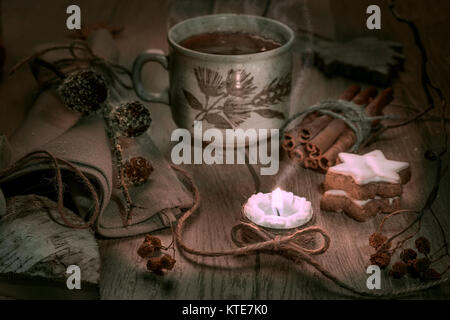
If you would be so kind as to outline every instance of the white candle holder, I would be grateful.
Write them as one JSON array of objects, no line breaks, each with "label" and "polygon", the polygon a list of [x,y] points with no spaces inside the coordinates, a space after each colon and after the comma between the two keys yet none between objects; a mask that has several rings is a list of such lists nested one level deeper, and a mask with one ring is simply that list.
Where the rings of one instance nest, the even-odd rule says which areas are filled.
[{"label": "white candle holder", "polygon": [[[243,208],[244,215],[251,221],[256,224],[263,227],[275,229],[290,229],[302,226],[309,222],[313,216],[313,210],[310,202],[305,199],[306,198],[296,196],[292,193],[277,189],[270,193],[260,193],[252,195],[247,201]],[[279,198],[274,199],[274,195]]]}]

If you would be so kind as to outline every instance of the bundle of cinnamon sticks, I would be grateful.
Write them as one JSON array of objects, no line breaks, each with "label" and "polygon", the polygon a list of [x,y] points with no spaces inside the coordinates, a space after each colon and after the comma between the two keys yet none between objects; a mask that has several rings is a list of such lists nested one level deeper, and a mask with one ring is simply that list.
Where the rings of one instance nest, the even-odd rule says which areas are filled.
[{"label": "bundle of cinnamon sticks", "polygon": [[[355,133],[343,120],[335,118],[329,115],[323,115],[317,112],[313,112],[306,115],[298,125],[284,133],[282,147],[289,155],[289,157],[302,164],[306,168],[316,169],[325,171],[331,166],[335,165],[338,153],[350,150],[356,142],[356,137]],[[384,109],[393,99],[393,91],[390,87],[378,93],[376,87],[369,87],[363,90],[357,85],[352,85],[343,92],[339,99],[350,101],[362,107],[369,116],[376,116],[381,115]],[[374,121],[371,125],[376,125],[378,121]]]}]

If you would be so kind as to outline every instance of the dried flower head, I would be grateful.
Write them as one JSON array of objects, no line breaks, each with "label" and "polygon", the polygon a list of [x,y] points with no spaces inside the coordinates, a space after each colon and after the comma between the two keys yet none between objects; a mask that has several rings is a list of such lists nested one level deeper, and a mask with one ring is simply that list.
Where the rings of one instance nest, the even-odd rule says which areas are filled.
[{"label": "dried flower head", "polygon": [[116,107],[112,111],[110,115],[111,122],[114,129],[118,131],[122,135],[128,137],[136,137],[146,132],[150,126],[152,121],[150,113],[144,105],[138,101],[133,101],[131,102],[127,102]]},{"label": "dried flower head", "polygon": [[147,235],[143,241],[151,244],[156,247],[161,248],[162,248],[162,243],[160,239],[160,238],[151,235]]},{"label": "dried flower head", "polygon": [[387,237],[384,235],[378,232],[374,232],[369,238],[369,245],[374,248],[377,249],[387,240]]},{"label": "dried flower head", "polygon": [[148,259],[147,264],[147,269],[150,271],[156,272],[158,271],[162,271],[161,262],[161,257],[152,257]]},{"label": "dried flower head", "polygon": [[161,241],[159,238],[149,235],[147,235],[144,240],[144,241],[139,248],[137,252],[140,257],[144,258],[148,258],[153,257],[161,251],[162,245]]},{"label": "dried flower head", "polygon": [[400,279],[401,278],[407,273],[408,267],[403,261],[399,261],[392,265],[392,268],[389,274],[394,278],[396,279]]},{"label": "dried flower head", "polygon": [[92,70],[83,70],[71,74],[62,82],[57,91],[63,103],[71,110],[84,114],[88,114],[99,109],[102,103],[107,99],[108,90],[104,77]]},{"label": "dried flower head", "polygon": [[405,263],[409,263],[412,260],[416,259],[417,255],[417,254],[413,249],[407,248],[409,249],[405,249],[400,253],[400,257]]},{"label": "dried flower head", "polygon": [[145,259],[153,256],[157,250],[151,243],[145,242],[143,243],[142,243],[137,252],[140,257]]},{"label": "dried flower head", "polygon": [[372,254],[370,258],[370,262],[375,265],[377,265],[382,269],[386,268],[389,265],[391,257],[392,254],[386,249],[385,248],[378,250],[376,253]]},{"label": "dried flower head", "polygon": [[123,165],[124,173],[125,183],[130,186],[132,185],[137,186],[144,184],[148,179],[153,170],[152,166],[148,160],[142,157],[135,157],[125,162],[124,167]]},{"label": "dried flower head", "polygon": [[160,260],[160,264],[162,268],[163,269],[172,270],[176,262],[176,260],[169,255],[168,254],[164,254],[161,258]]},{"label": "dried flower head", "polygon": [[415,245],[418,251],[419,252],[423,254],[429,254],[431,249],[431,245],[429,240],[427,238],[423,237],[416,238]]}]

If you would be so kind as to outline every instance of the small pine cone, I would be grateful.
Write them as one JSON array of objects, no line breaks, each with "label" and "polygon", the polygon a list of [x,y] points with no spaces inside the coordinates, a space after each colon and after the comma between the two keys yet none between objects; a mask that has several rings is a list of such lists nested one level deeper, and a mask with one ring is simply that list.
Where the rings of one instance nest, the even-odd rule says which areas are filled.
[{"label": "small pine cone", "polygon": [[129,186],[133,185],[134,186],[138,186],[144,184],[148,179],[153,170],[152,166],[148,160],[142,157],[135,157],[125,162],[124,167],[124,172],[125,184]]},{"label": "small pine cone", "polygon": [[138,101],[132,101],[120,105],[114,108],[110,114],[110,118],[114,129],[122,135],[128,137],[136,137],[143,134],[147,131],[151,124],[152,119],[149,111],[143,104]]},{"label": "small pine cone", "polygon": [[417,255],[417,254],[413,249],[407,248],[409,249],[405,249],[400,253],[400,257],[404,262],[408,264],[410,261],[416,259]]},{"label": "small pine cone", "polygon": [[377,265],[382,269],[386,268],[389,265],[391,257],[391,253],[386,249],[383,249],[379,250],[375,253],[371,255],[370,260],[371,263],[375,265]]},{"label": "small pine cone", "polygon": [[429,267],[430,266],[430,262],[429,259],[425,258],[419,258],[410,261],[410,265],[414,268],[417,273],[421,273],[426,271]]},{"label": "small pine cone", "polygon": [[71,110],[85,114],[97,111],[103,102],[107,99],[108,90],[104,77],[92,70],[83,70],[71,74],[62,82],[57,91],[63,103]]},{"label": "small pine cone", "polygon": [[408,267],[403,261],[399,261],[394,264],[393,265],[391,270],[390,273],[391,276],[396,279],[400,279],[401,278],[407,273]]},{"label": "small pine cone", "polygon": [[[387,237],[382,234],[378,232],[374,232],[369,238],[369,245],[374,248],[377,249],[387,240]],[[388,245],[388,249],[390,247],[390,243],[386,245]]]},{"label": "small pine cone", "polygon": [[176,260],[169,255],[168,254],[164,254],[161,258],[160,262],[161,266],[163,269],[172,270],[176,262]]},{"label": "small pine cone", "polygon": [[434,269],[432,268],[428,268],[424,273],[422,279],[424,281],[436,281],[441,279],[441,274]]},{"label": "small pine cone", "polygon": [[431,245],[429,240],[427,238],[423,237],[420,237],[415,240],[415,245],[418,251],[419,252],[423,254],[429,254],[431,249]]}]

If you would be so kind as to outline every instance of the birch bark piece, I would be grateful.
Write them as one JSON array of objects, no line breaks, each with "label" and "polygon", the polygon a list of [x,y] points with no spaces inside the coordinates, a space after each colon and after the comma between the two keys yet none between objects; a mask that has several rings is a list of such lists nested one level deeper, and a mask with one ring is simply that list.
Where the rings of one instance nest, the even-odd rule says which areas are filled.
[{"label": "birch bark piece", "polygon": [[[65,299],[70,298],[99,298],[100,257],[97,243],[91,230],[87,229],[74,229],[63,226],[57,208],[57,204],[47,198],[35,195],[10,197],[7,202],[7,214],[0,219],[0,294],[24,299],[35,298]],[[66,283],[66,270],[69,265],[78,265],[81,271],[81,290],[68,290]],[[68,209],[64,209],[68,218],[75,223],[84,223],[81,219]]]}]

